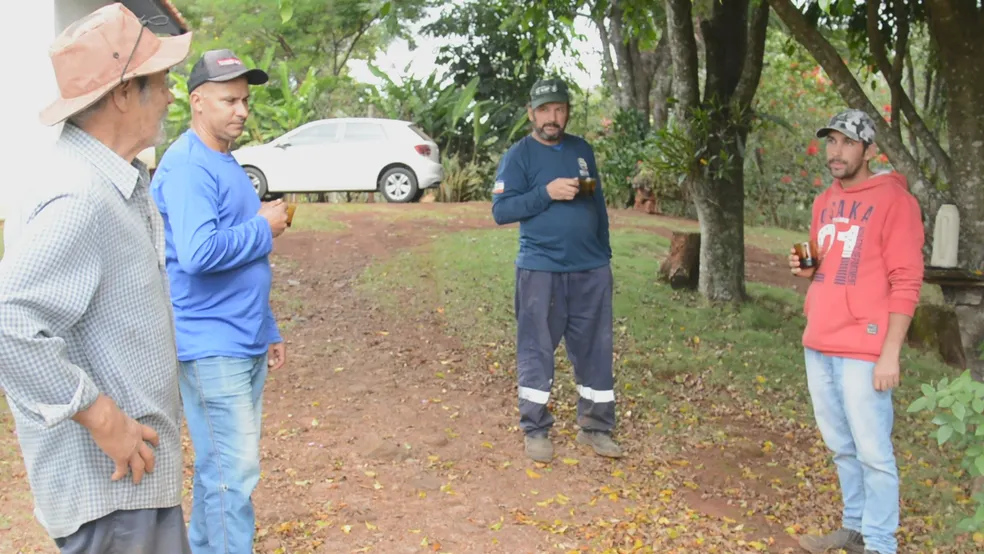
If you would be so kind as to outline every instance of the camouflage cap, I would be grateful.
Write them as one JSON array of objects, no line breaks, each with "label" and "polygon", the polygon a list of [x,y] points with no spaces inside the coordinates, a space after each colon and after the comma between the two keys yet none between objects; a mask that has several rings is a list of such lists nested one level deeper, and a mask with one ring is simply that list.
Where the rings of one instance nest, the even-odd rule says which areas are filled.
[{"label": "camouflage cap", "polygon": [[820,129],[816,132],[816,137],[821,138],[826,137],[830,131],[837,131],[842,133],[853,140],[870,144],[875,142],[875,125],[873,121],[866,113],[861,110],[853,109],[848,109],[832,117],[827,126]]}]

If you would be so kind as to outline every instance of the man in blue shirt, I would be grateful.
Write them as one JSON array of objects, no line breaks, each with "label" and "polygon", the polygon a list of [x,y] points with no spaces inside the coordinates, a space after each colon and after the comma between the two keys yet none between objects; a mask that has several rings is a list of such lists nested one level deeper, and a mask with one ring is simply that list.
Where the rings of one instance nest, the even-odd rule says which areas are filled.
[{"label": "man in blue shirt", "polygon": [[[578,442],[592,447],[600,456],[622,457],[621,449],[610,436],[615,424],[613,357],[612,273],[608,215],[592,148],[584,139],[565,133],[570,107],[568,87],[561,79],[544,79],[533,86],[527,111],[534,130],[507,150],[500,163],[493,192],[493,216],[499,226],[519,222],[520,244],[516,265],[515,307],[517,322],[517,354],[520,425],[525,435],[526,454],[538,462],[550,462],[554,450],[548,434],[555,420],[547,409],[554,376],[554,353],[563,337],[573,366],[579,395],[577,407]],[[593,178],[597,186],[582,190],[578,179]]]},{"label": "man in blue shirt", "polygon": [[228,151],[241,134],[248,114],[248,85],[261,85],[269,80],[265,71],[247,68],[227,49],[206,52],[192,70],[188,83],[192,120],[190,129],[170,146],[161,161],[151,185],[152,194],[165,223],[166,259],[176,326],[178,358],[181,363],[180,389],[188,427],[195,451],[195,467],[189,539],[194,554],[251,553],[254,534],[254,512],[250,496],[258,482],[262,393],[267,371],[281,368],[285,361],[285,349],[270,307],[271,269],[268,258],[274,238],[286,228],[286,206],[280,201],[262,205],[247,175]]}]

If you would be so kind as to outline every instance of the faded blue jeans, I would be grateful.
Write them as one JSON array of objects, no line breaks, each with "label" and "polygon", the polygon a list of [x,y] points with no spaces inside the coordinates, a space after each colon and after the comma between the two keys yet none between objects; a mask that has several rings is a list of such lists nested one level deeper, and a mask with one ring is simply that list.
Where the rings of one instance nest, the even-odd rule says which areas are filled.
[{"label": "faded blue jeans", "polygon": [[262,392],[267,372],[267,355],[253,358],[215,357],[182,363],[180,385],[186,419],[195,453],[192,508],[188,535],[193,554],[252,554],[255,518],[251,495],[260,478],[259,451],[261,424]]},{"label": "faded blue jeans", "polygon": [[894,416],[891,391],[876,392],[873,383],[874,363],[850,358],[828,356],[806,348],[805,359],[809,390],[818,427],[825,443],[832,452],[839,478],[844,505],[842,526],[863,534],[866,549],[885,554],[897,554],[897,541],[895,535],[899,522],[899,478],[891,438]]}]

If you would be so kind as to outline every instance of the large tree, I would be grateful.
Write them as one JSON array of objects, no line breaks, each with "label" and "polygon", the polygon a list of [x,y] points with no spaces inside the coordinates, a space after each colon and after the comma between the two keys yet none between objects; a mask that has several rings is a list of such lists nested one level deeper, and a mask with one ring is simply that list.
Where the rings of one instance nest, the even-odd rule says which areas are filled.
[{"label": "large tree", "polygon": [[[690,0],[665,0],[668,40],[673,66],[673,96],[675,100],[669,128],[662,141],[663,159],[669,168],[678,167],[689,189],[697,210],[701,233],[699,291],[711,301],[739,302],[745,299],[744,254],[744,187],[743,176],[744,146],[753,120],[752,103],[760,79],[769,14],[769,5],[762,0],[739,0],[694,2]],[[695,5],[698,9],[699,27],[703,45],[704,86],[701,92],[698,42],[694,30]]]},{"label": "large tree", "polygon": [[[768,0],[787,28],[790,35],[810,51],[834,83],[846,104],[865,111],[876,121],[879,147],[886,153],[894,166],[908,177],[913,193],[920,199],[929,238],[937,209],[943,202],[956,204],[960,214],[959,266],[969,271],[984,270],[984,95],[984,7],[981,0],[864,0],[822,1],[828,11],[809,1],[805,11],[791,0]],[[875,69],[881,73],[890,86],[892,98],[891,123],[876,108],[825,34],[832,28],[845,29],[856,37],[856,44],[865,49]],[[977,352],[984,340],[984,304],[980,290],[943,288],[954,307],[960,324],[964,354],[978,379],[984,379],[984,368]],[[924,73],[923,102],[917,97],[911,48],[917,31],[926,31],[932,56]],[[944,108],[943,133],[934,133],[935,126],[927,121],[936,105]],[[909,133],[908,144],[902,135],[903,121]],[[909,86],[905,86],[904,72],[909,71]]]}]

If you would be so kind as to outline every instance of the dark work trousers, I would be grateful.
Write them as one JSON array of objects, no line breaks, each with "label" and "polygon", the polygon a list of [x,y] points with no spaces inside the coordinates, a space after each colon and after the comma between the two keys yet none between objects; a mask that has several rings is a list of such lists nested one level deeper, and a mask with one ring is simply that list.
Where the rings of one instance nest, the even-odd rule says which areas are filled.
[{"label": "dark work trousers", "polygon": [[191,554],[181,505],[170,508],[130,510],[120,510],[85,524],[72,535],[55,541],[62,554]]},{"label": "dark work trousers", "polygon": [[516,269],[515,307],[517,322],[517,359],[520,426],[524,433],[535,436],[545,436],[555,420],[547,408],[554,378],[554,354],[563,336],[569,359],[573,365],[579,397],[577,408],[577,425],[588,431],[611,432],[615,425],[615,408],[613,368],[613,316],[612,307],[613,279],[610,265],[583,272],[562,273]]}]

